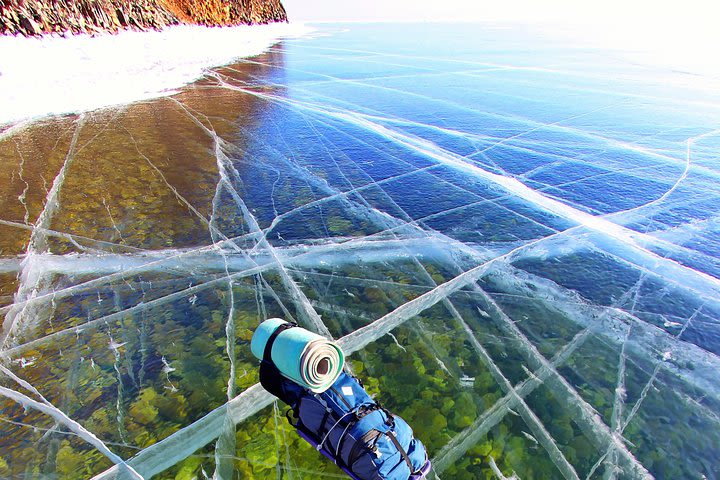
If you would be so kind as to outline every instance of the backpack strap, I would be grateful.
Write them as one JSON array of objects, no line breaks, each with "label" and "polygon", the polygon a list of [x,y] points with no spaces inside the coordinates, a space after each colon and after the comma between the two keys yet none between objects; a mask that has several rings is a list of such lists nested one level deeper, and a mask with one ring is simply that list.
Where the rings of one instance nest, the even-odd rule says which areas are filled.
[{"label": "backpack strap", "polygon": [[273,344],[280,333],[290,328],[297,327],[298,323],[286,323],[280,325],[269,337],[264,350],[263,357],[260,366],[260,382],[265,390],[284,401],[288,401],[286,391],[283,384],[284,378],[271,359],[271,352]]},{"label": "backpack strap", "polygon": [[391,441],[395,446],[400,453],[404,460],[408,466],[411,473],[412,474],[416,473],[411,461],[405,450],[395,436],[395,432],[391,430],[385,434]]},{"label": "backpack strap", "polygon": [[[379,408],[377,404],[373,403],[374,404],[363,404],[359,405],[353,410],[354,414],[354,418],[351,419],[346,426],[338,441],[335,452],[336,463],[340,465],[338,462],[342,462],[341,453],[344,443],[347,437],[346,432],[367,415]],[[350,468],[350,461],[348,461],[347,467]],[[349,455],[348,459],[350,459]]]},{"label": "backpack strap", "polygon": [[331,415],[334,413],[333,410],[322,397],[321,395],[315,393],[311,396],[324,408],[323,416],[319,427],[316,432],[308,432],[311,438],[315,438],[319,442],[323,436],[326,432],[327,422],[331,419]]},{"label": "backpack strap", "polygon": [[386,416],[385,424],[390,427],[389,431],[385,433],[400,453],[404,460],[408,466],[411,474],[415,474],[416,472],[409,457],[407,453],[395,436],[394,432],[395,424],[394,420],[395,416],[388,410],[382,406],[378,403],[379,409],[383,411]]},{"label": "backpack strap", "polygon": [[344,414],[337,420],[335,422],[325,434],[320,441],[316,446],[316,450],[320,451],[324,446],[325,441],[329,438],[331,432],[347,418],[351,415],[354,415],[354,411],[349,411]]},{"label": "backpack strap", "polygon": [[378,438],[382,433],[382,432],[374,428],[364,434],[353,446],[349,454],[347,465],[352,471],[352,467],[363,452],[364,448],[376,454],[377,448],[375,444]]},{"label": "backpack strap", "polygon": [[385,434],[391,441],[395,446],[400,453],[404,460],[408,466],[411,474],[415,474],[416,472],[409,457],[404,449],[397,439],[394,434],[395,422],[394,420],[395,416],[378,402],[376,400],[377,409],[381,410],[386,416],[385,423],[390,429]]},{"label": "backpack strap", "polygon": [[263,360],[273,363],[272,361],[271,354],[272,348],[275,341],[279,334],[288,329],[294,327],[298,327],[298,324],[293,322],[289,322],[279,325],[273,332],[269,337],[265,346],[263,356]]}]

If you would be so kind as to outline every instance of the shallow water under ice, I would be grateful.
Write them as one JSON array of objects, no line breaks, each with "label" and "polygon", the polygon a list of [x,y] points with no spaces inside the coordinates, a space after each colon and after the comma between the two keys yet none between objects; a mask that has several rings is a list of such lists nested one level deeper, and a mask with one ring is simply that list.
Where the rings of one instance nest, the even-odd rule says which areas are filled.
[{"label": "shallow water under ice", "polygon": [[262,319],[278,315],[338,340],[349,354],[349,365],[383,404],[406,418],[431,452],[436,478],[718,478],[720,474],[720,170],[720,90],[715,80],[626,62],[613,52],[577,48],[513,30],[486,26],[409,25],[327,26],[313,38],[286,40],[263,55],[214,70],[174,96],[0,129],[0,310],[3,316],[0,374],[0,478],[341,478],[340,471],[301,442],[284,420],[284,409],[258,386],[257,362],[248,350],[251,332]]}]

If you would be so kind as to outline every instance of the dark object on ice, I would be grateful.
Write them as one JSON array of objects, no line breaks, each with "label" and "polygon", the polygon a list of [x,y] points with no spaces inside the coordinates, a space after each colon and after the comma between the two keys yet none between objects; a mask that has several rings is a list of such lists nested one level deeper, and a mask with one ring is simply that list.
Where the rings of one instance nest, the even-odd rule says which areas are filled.
[{"label": "dark object on ice", "polygon": [[[297,429],[299,435],[336,464],[355,480],[423,480],[432,468],[425,449],[419,440],[414,438],[411,428],[403,419],[386,410],[370,397],[356,378],[343,372],[329,389],[321,393],[313,393],[281,375],[268,356],[278,331],[268,340],[260,369],[260,381],[265,389],[290,406],[292,410],[287,412],[288,421]],[[287,324],[278,329],[292,328],[294,324]]]}]

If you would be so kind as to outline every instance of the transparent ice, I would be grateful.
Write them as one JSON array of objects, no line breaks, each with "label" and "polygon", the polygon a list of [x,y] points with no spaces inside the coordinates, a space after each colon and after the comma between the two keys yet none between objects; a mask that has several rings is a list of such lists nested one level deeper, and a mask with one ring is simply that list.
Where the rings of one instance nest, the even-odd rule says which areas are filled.
[{"label": "transparent ice", "polygon": [[463,25],[326,26],[317,37],[284,41],[261,56],[216,69],[172,97],[0,127],[0,309],[4,318],[0,354],[0,476],[31,478],[342,478],[341,472],[300,441],[285,420],[285,408],[261,388],[248,340],[257,323],[277,315],[338,341],[349,355],[348,366],[382,403],[407,419],[431,453],[436,478],[716,478],[720,476],[720,187],[720,80],[627,62],[615,52],[577,48],[513,30]]}]

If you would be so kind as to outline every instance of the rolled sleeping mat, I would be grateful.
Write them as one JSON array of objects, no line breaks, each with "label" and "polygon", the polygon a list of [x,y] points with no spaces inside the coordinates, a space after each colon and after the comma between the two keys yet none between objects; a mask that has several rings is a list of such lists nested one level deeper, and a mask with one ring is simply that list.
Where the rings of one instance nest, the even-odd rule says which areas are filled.
[{"label": "rolled sleeping mat", "polygon": [[[320,393],[326,390],[335,382],[342,371],[344,363],[344,354],[337,344],[317,334],[300,327],[295,326],[283,330],[277,335],[270,351],[270,358],[282,375],[315,393]],[[272,335],[280,326],[289,323],[281,319],[274,318],[263,321],[254,332],[251,342],[251,351],[261,361],[264,357],[266,346]]]}]

